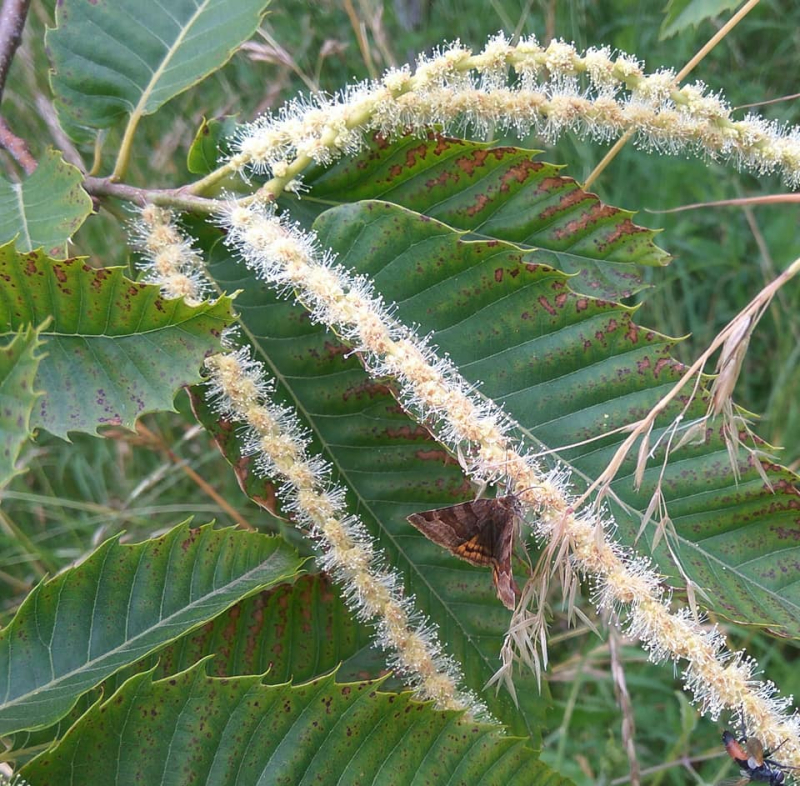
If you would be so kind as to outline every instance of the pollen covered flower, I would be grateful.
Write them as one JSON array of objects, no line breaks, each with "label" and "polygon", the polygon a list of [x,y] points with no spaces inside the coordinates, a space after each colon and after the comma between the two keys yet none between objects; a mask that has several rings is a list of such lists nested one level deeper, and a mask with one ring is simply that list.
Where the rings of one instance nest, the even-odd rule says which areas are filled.
[{"label": "pollen covered flower", "polygon": [[386,566],[386,560],[374,545],[372,538],[358,517],[347,513],[344,489],[332,483],[330,465],[319,456],[309,455],[309,436],[304,432],[292,410],[273,401],[274,384],[266,378],[262,364],[254,360],[248,347],[212,356],[205,362],[210,373],[209,395],[220,415],[244,426],[243,453],[255,458],[255,472],[281,481],[278,493],[296,524],[312,534],[320,549],[320,564],[339,585],[347,602],[359,618],[375,625],[377,643],[389,653],[390,665],[405,676],[421,699],[434,700],[439,708],[466,710],[476,717],[487,717],[485,708],[475,696],[459,687],[462,678],[457,663],[443,654],[436,629],[415,610],[412,598],[405,594],[400,576]]},{"label": "pollen covered flower", "polygon": [[174,213],[169,209],[150,204],[145,206],[130,224],[133,245],[143,255],[139,266],[144,272],[144,282],[158,284],[165,298],[182,298],[190,305],[198,305],[210,292],[210,285],[204,274],[202,257],[179,227]]},{"label": "pollen covered flower", "polygon": [[[254,203],[246,208],[233,204],[219,219],[228,229],[227,242],[258,275],[285,295],[298,298],[315,320],[327,326],[357,351],[369,373],[379,377],[391,376],[404,409],[420,421],[459,458],[465,470],[477,481],[500,482],[512,492],[517,489],[523,518],[547,545],[548,573],[559,573],[569,593],[574,593],[577,575],[590,579],[595,605],[623,621],[631,635],[641,640],[653,660],[671,660],[682,665],[685,684],[701,710],[716,718],[724,708],[743,715],[750,730],[771,746],[785,739],[786,763],[800,761],[800,717],[786,713],[791,701],[778,696],[772,683],[757,680],[755,665],[743,652],[728,652],[724,637],[686,611],[671,612],[671,597],[648,560],[615,542],[613,522],[607,512],[572,508],[576,504],[567,467],[546,472],[514,436],[514,424],[493,402],[479,395],[448,358],[439,356],[434,346],[396,318],[393,306],[385,304],[368,279],[345,269],[314,235],[263,204]],[[395,586],[393,577],[370,578],[359,569],[370,561],[353,550],[351,568],[336,568],[350,550],[341,525],[336,531],[337,545],[329,551],[330,568],[341,577],[352,604],[367,616],[387,602]],[[546,650],[537,655],[537,647],[546,645],[544,617],[518,609],[503,650],[503,673],[518,657],[538,671],[546,662]],[[424,636],[407,633],[395,624],[400,608],[380,614],[387,641],[402,642],[409,662],[418,662]],[[538,589],[523,597],[545,597]],[[317,531],[324,533],[326,525],[316,524]]]},{"label": "pollen covered flower", "polygon": [[591,48],[581,55],[573,45],[560,40],[551,41],[545,49],[532,36],[512,45],[502,33],[490,38],[482,52],[475,53],[457,42],[418,59],[413,75],[408,68],[388,70],[381,79],[354,84],[335,95],[293,99],[275,114],[265,115],[239,130],[230,163],[233,168],[272,176],[262,190],[272,200],[289,185],[295,191],[302,189],[301,171],[312,162],[327,165],[345,155],[355,155],[376,132],[389,138],[409,133],[426,134],[434,125],[447,133],[466,133],[484,137],[492,133],[538,134],[549,142],[568,132],[606,143],[630,131],[638,147],[672,155],[689,153],[729,161],[735,166],[762,174],[778,171],[790,187],[800,185],[800,136],[797,130],[766,122],[754,114],[737,121],[724,97],[711,93],[702,82],[678,86],[675,72],[666,68],[647,75],[639,61],[623,52],[613,55],[608,48]]}]

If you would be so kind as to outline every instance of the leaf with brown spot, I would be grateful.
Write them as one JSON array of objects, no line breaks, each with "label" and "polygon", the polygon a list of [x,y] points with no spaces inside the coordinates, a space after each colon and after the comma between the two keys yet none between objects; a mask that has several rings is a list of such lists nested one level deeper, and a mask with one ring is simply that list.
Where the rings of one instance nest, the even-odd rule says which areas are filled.
[{"label": "leaf with brown spot", "polygon": [[[383,201],[333,207],[314,224],[322,242],[339,253],[339,262],[371,276],[385,300],[398,303],[398,316],[405,324],[414,324],[454,361],[470,383],[481,383],[481,392],[500,404],[520,423],[526,440],[553,449],[595,438],[594,442],[557,452],[558,457],[579,472],[575,477],[595,477],[607,467],[622,437],[604,435],[643,416],[686,370],[671,354],[675,341],[634,323],[632,310],[619,304],[573,293],[573,280],[545,266],[527,264],[536,253],[520,254],[517,245],[468,240],[460,232]],[[743,453],[738,481],[732,471],[719,424],[710,430],[701,444],[682,445],[667,468],[662,483],[677,538],[673,544],[689,577],[707,591],[714,609],[733,618],[762,624],[789,636],[800,636],[800,545],[783,533],[800,531],[800,494],[795,473],[773,464],[764,465],[772,490]],[[632,489],[637,452],[626,461],[613,488],[624,505],[611,503],[624,541],[632,545],[660,474],[661,446],[644,473],[641,491]],[[663,543],[654,552],[659,570],[680,587],[683,581]],[[687,422],[705,414],[709,395],[703,387],[697,400],[683,416]],[[651,436],[654,445],[668,420],[680,414],[687,401],[679,396]],[[646,550],[656,534],[651,526],[638,546]]]},{"label": "leaf with brown spot", "polygon": [[[385,388],[370,383],[357,357],[348,351],[326,351],[334,341],[330,333],[310,324],[302,310],[276,297],[217,246],[211,273],[224,289],[242,289],[237,304],[257,354],[279,378],[275,398],[291,403],[311,428],[313,449],[332,461],[337,479],[344,483],[359,515],[392,564],[401,566],[406,578],[406,591],[415,594],[420,608],[438,625],[449,652],[461,661],[469,687],[480,693],[495,671],[500,647],[510,614],[495,599],[493,587],[484,574],[438,549],[404,519],[416,507],[456,503],[472,495],[455,460],[420,460],[419,452],[442,451],[424,427],[410,419]],[[519,678],[520,707],[504,692],[488,691],[482,696],[494,715],[538,746],[542,719],[547,706],[547,694],[540,696],[534,676],[522,673]],[[223,447],[233,465],[240,457],[241,432],[233,428]],[[204,424],[219,418],[208,408],[200,415]],[[264,482],[253,473],[253,488]],[[442,571],[430,571],[431,564],[444,566]],[[244,469],[252,474],[252,462]],[[438,232],[438,222],[429,223]]]},{"label": "leaf with brown spot", "polygon": [[103,544],[82,563],[40,584],[30,593],[9,624],[0,633],[0,723],[0,732],[4,736],[16,731],[41,728],[62,718],[83,694],[100,684],[104,679],[201,626],[248,595],[295,576],[303,562],[294,550],[277,537],[228,529],[216,530],[209,525],[193,530],[183,523],[161,536],[135,545],[121,545],[116,537]]},{"label": "leaf with brown spot", "polygon": [[239,786],[273,783],[298,784],[390,783],[397,786],[425,783],[434,786],[452,784],[454,772],[462,784],[495,783],[507,786],[567,786],[571,783],[540,762],[524,741],[506,735],[496,724],[477,723],[457,712],[435,710],[432,705],[415,702],[409,693],[391,694],[381,690],[381,683],[337,684],[331,675],[300,684],[263,685],[259,674],[224,680],[207,676],[202,663],[168,680],[154,680],[151,672],[132,677],[114,696],[92,707],[57,744],[24,766],[20,775],[39,786],[54,786],[74,781],[75,760],[81,760],[81,783],[110,783],[118,781],[119,751],[124,749],[126,778],[131,782],[161,784],[165,772],[177,773],[181,783],[230,784],[232,775]]},{"label": "leaf with brown spot", "polygon": [[0,413],[0,489],[19,471],[16,464],[21,449],[32,436],[31,415],[40,393],[35,390],[35,378],[43,357],[39,329],[29,326],[16,330],[0,349],[0,398],[3,402]]},{"label": "leaf with brown spot", "polygon": [[641,266],[664,266],[670,257],[654,244],[655,231],[633,224],[633,212],[603,204],[596,195],[583,191],[573,179],[559,175],[560,167],[538,160],[538,151],[452,139],[431,132],[425,141],[412,136],[387,145],[374,143],[355,159],[342,161],[327,169],[319,168],[304,179],[314,196],[327,205],[381,198],[471,233],[472,238],[509,240],[527,251],[535,250],[537,261],[573,275],[571,289],[600,298],[615,299],[627,297],[646,286]]},{"label": "leaf with brown spot", "polygon": [[221,348],[220,332],[233,321],[230,298],[188,307],[180,300],[164,300],[157,286],[133,282],[126,278],[122,268],[96,270],[85,265],[81,259],[53,260],[37,251],[19,255],[11,243],[0,247],[0,274],[4,283],[0,295],[0,332],[7,335],[31,324],[36,326],[53,317],[41,335],[46,353],[36,374],[35,388],[43,392],[35,407],[31,420],[32,428],[43,428],[65,439],[72,430],[96,434],[101,425],[122,425],[132,430],[138,417],[152,411],[174,411],[174,397],[182,387],[199,382],[203,358]]}]

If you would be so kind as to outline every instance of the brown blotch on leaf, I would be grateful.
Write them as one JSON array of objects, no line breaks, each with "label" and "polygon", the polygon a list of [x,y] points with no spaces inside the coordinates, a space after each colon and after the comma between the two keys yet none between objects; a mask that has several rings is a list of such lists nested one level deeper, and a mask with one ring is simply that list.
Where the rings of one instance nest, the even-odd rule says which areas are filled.
[{"label": "brown blotch on leaf", "polygon": [[455,173],[444,170],[437,177],[426,180],[425,184],[426,190],[431,190],[437,187],[444,186],[450,182],[454,183],[458,183],[458,178]]},{"label": "brown blotch on leaf", "polygon": [[418,160],[423,160],[427,157],[428,147],[425,143],[423,143],[410,148],[406,151],[405,160],[405,164],[406,168],[411,169],[416,165]]},{"label": "brown blotch on leaf", "polygon": [[434,155],[440,156],[449,150],[456,144],[461,145],[465,144],[460,140],[456,140],[452,138],[446,137],[437,134],[433,137],[436,139],[436,146],[433,151]]},{"label": "brown blotch on leaf", "polygon": [[458,465],[458,461],[448,452],[444,450],[431,449],[429,450],[421,450],[415,451],[415,457],[422,461],[431,461],[443,464],[444,465]]},{"label": "brown blotch on leaf", "polygon": [[391,390],[386,384],[367,380],[357,385],[349,388],[342,394],[342,400],[347,401],[351,398],[358,400],[365,397],[371,399],[391,395]]},{"label": "brown blotch on leaf", "polygon": [[344,355],[351,351],[349,347],[339,343],[329,341],[325,341],[325,355],[330,359]]},{"label": "brown blotch on leaf", "polygon": [[509,191],[511,182],[515,182],[522,184],[526,182],[531,174],[538,171],[542,168],[541,162],[534,161],[530,159],[526,159],[511,167],[502,175],[500,191],[505,192]]},{"label": "brown blotch on leaf", "polygon": [[625,334],[626,340],[633,344],[637,344],[639,340],[639,328],[634,323],[630,323],[629,327]]},{"label": "brown blotch on leaf", "polygon": [[662,358],[657,361],[654,368],[654,376],[658,377],[661,371],[666,367],[670,367],[672,362],[670,358]]},{"label": "brown blotch on leaf", "polygon": [[491,204],[491,198],[485,194],[477,194],[474,203],[465,210],[465,212],[468,216],[473,217],[479,213]]},{"label": "brown blotch on leaf", "polygon": [[485,150],[473,150],[470,154],[457,158],[455,161],[456,166],[468,175],[473,175],[478,168],[483,167],[489,155],[489,151]]},{"label": "brown blotch on leaf", "polygon": [[427,441],[432,441],[430,434],[424,426],[420,425],[412,426],[404,426],[396,428],[387,428],[382,432],[391,439],[406,439],[415,441],[421,438]]},{"label": "brown blotch on leaf", "polygon": [[538,296],[537,300],[544,310],[546,310],[551,316],[555,316],[558,310],[552,305],[547,297],[543,296]]},{"label": "brown blotch on leaf", "polygon": [[199,531],[197,528],[192,528],[188,531],[188,535],[181,542],[181,548],[184,552],[188,551],[191,546],[196,542]]}]

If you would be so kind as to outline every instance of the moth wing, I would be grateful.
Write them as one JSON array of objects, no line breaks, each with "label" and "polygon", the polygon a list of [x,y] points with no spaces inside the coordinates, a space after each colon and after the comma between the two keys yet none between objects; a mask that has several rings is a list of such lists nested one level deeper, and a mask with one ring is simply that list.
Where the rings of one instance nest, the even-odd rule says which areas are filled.
[{"label": "moth wing", "polygon": [[411,514],[407,520],[432,541],[448,549],[455,555],[474,565],[483,567],[492,564],[491,554],[494,548],[494,522],[498,513],[496,500],[491,499],[481,499],[473,501]]},{"label": "moth wing", "polygon": [[473,565],[481,567],[491,566],[498,596],[507,607],[512,609],[516,607],[515,585],[512,574],[511,559],[516,516],[514,507],[506,496],[495,499],[481,499],[452,506],[413,514],[408,517],[409,522],[434,542],[445,547],[455,555]]},{"label": "moth wing", "polygon": [[512,509],[506,509],[506,515],[503,524],[494,526],[494,542],[493,553],[494,557],[492,561],[493,577],[498,596],[505,606],[512,610],[516,608],[516,596],[518,589],[512,575],[512,558],[514,534],[516,527],[516,517]]}]

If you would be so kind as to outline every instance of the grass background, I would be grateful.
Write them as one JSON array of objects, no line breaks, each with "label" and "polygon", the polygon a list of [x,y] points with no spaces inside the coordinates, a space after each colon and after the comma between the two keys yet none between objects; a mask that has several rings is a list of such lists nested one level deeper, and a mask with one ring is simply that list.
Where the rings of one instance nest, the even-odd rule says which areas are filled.
[{"label": "grass background", "polygon": [[[334,91],[351,79],[367,78],[456,37],[477,49],[494,32],[571,40],[580,48],[605,44],[645,59],[649,71],[665,65],[679,70],[728,18],[707,19],[668,38],[659,37],[667,15],[661,3],[587,0],[274,0],[258,36],[222,70],[142,123],[128,180],[134,185],[174,186],[189,180],[185,155],[202,118],[233,114],[244,122],[304,90]],[[178,414],[145,417],[137,434],[112,429],[105,441],[77,435],[71,444],[43,435],[24,457],[28,471],[7,488],[0,511],[0,619],[4,624],[36,581],[77,559],[114,532],[124,529],[136,541],[194,514],[198,523],[214,518],[227,525],[241,518],[258,527],[276,527],[275,521],[242,497],[233,477],[203,431],[195,428],[184,397],[178,398]],[[692,360],[731,317],[800,253],[797,211],[791,204],[752,208],[712,208],[671,215],[648,213],[690,203],[785,192],[777,178],[754,178],[710,161],[656,156],[628,146],[592,187],[604,201],[639,212],[638,222],[663,229],[659,244],[676,257],[667,269],[650,271],[652,288],[639,295],[638,323],[686,339],[676,350],[681,360]],[[669,667],[650,665],[640,648],[618,641],[616,655],[630,691],[630,709],[621,711],[611,678],[609,641],[582,627],[569,629],[555,597],[549,677],[553,698],[543,758],[579,784],[627,783],[630,771],[621,732],[624,715],[634,722],[636,756],[647,784],[713,783],[735,773],[719,742],[724,721],[698,720]],[[734,107],[797,93],[800,3],[763,0],[691,75],[723,93]],[[791,284],[774,302],[753,337],[737,391],[738,402],[762,418],[756,430],[773,445],[783,445],[782,462],[800,467],[800,294]],[[50,96],[43,30],[53,24],[53,3],[34,0],[23,44],[12,67],[4,98],[4,115],[38,158],[48,146],[67,149],[72,144],[58,136]],[[800,692],[795,643],[776,640],[759,631],[725,624],[734,648],[746,646],[785,693]],[[93,215],[75,238],[74,251],[101,265],[131,264],[123,224],[123,209]],[[604,147],[567,137],[550,147],[533,138],[517,142],[543,151],[544,160],[567,165],[566,174],[584,180],[604,154]],[[756,109],[780,122],[800,123],[796,99]],[[20,177],[12,160],[0,150],[0,167],[8,179]],[[94,150],[77,147],[68,152],[90,165]],[[103,148],[114,152],[120,138],[111,131]],[[111,153],[101,161],[101,173],[109,172]],[[704,0],[705,8],[725,4]]]}]

